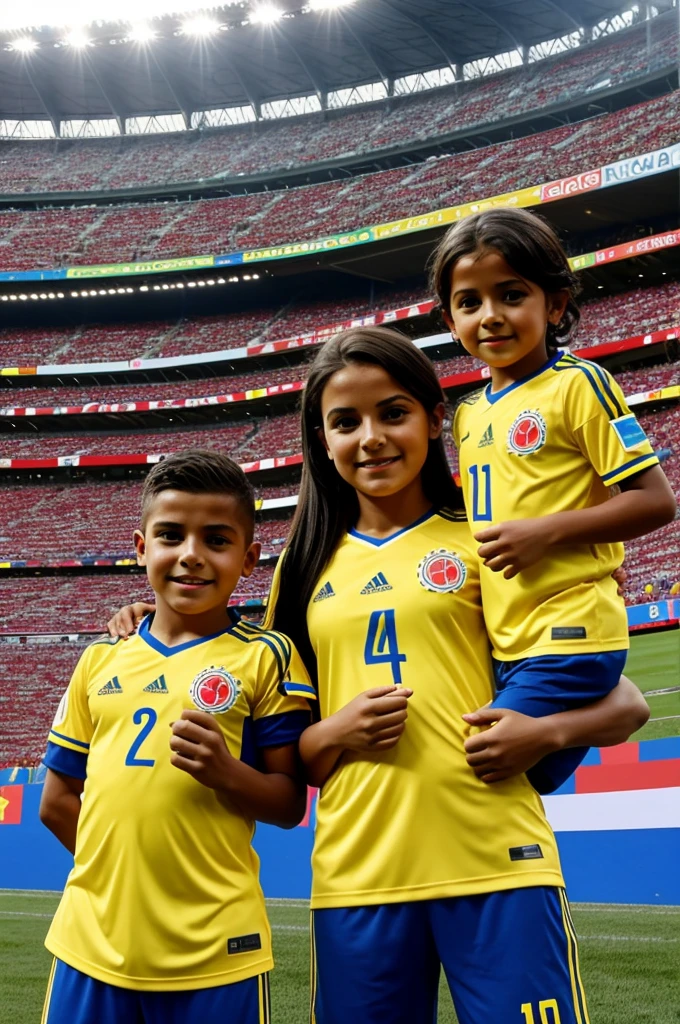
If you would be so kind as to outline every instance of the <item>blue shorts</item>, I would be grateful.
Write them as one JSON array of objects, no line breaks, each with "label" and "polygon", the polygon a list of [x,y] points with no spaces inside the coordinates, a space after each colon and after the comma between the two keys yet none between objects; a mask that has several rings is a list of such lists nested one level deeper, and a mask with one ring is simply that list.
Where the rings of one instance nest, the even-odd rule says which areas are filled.
[{"label": "blue shorts", "polygon": [[55,958],[48,984],[41,1024],[270,1024],[271,1018],[268,973],[230,984],[204,989],[154,992],[125,989],[96,980]]},{"label": "blue shorts", "polygon": [[316,1024],[436,1024],[440,971],[443,966],[460,1024],[540,1024],[590,1024],[580,976],[577,943],[564,890],[551,887],[532,887],[472,896],[363,907],[315,910],[312,914],[313,963],[312,1020]]},{"label": "blue shorts", "polygon": [[[552,655],[509,661],[493,661],[496,690],[493,706],[508,708],[533,717],[541,717],[581,707],[605,697],[617,684],[625,666],[627,650],[575,655]],[[580,747],[567,749],[548,756],[527,772],[527,776],[539,793],[552,793],[573,773],[585,756],[588,748]]]}]

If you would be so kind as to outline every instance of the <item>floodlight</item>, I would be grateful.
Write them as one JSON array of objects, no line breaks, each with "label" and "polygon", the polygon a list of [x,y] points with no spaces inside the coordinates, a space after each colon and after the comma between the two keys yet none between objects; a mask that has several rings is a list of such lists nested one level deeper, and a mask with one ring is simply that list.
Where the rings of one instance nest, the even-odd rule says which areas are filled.
[{"label": "floodlight", "polygon": [[263,2],[254,7],[249,16],[250,23],[263,24],[273,24],[282,17],[284,12],[272,3],[268,2]]},{"label": "floodlight", "polygon": [[218,22],[213,19],[203,15],[188,19],[182,23],[182,31],[184,34],[198,37],[206,37],[218,31],[220,26]]},{"label": "floodlight", "polygon": [[67,45],[75,49],[82,49],[88,46],[91,40],[87,36],[82,29],[72,29],[65,38],[64,41]]},{"label": "floodlight", "polygon": [[130,25],[130,28],[128,38],[134,42],[143,43],[149,42],[156,38],[156,33],[150,25],[142,23]]},{"label": "floodlight", "polygon": [[309,9],[318,11],[331,10],[352,4],[356,0],[309,0]]},{"label": "floodlight", "polygon": [[12,49],[21,53],[29,53],[35,50],[38,46],[38,42],[30,37],[22,37],[11,42]]}]

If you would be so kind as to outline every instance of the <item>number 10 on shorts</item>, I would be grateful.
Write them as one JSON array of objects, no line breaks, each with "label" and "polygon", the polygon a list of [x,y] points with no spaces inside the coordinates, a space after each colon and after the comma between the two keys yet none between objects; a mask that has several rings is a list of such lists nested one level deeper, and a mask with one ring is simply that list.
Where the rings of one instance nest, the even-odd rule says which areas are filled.
[{"label": "number 10 on shorts", "polygon": [[538,1004],[539,1017],[537,1019],[534,1013],[534,1009],[532,1003],[525,1003],[521,1005],[521,1011],[524,1016],[525,1024],[557,1024],[561,1024],[558,1005],[556,999],[541,1000]]},{"label": "number 10 on shorts", "polygon": [[364,656],[366,665],[390,664],[394,684],[402,684],[401,663],[407,660],[406,655],[401,653],[398,648],[395,613],[394,609],[374,611],[370,616],[365,644]]}]

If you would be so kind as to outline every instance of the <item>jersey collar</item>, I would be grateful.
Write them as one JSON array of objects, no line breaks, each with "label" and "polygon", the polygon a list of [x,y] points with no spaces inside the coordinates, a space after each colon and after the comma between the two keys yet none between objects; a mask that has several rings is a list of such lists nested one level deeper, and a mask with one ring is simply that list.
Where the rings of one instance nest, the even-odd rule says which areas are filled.
[{"label": "jersey collar", "polygon": [[510,392],[516,389],[551,368],[562,356],[564,352],[560,351],[537,370],[516,381],[497,392],[491,392],[491,382],[485,387],[485,395],[489,403],[493,404]]},{"label": "jersey collar", "polygon": [[149,632],[154,617],[153,613],[143,619],[138,628],[138,636],[159,654],[168,657],[199,645],[231,632],[240,621],[240,615],[233,609],[229,608],[228,612],[232,624],[225,629],[210,635],[172,646],[167,646]]},{"label": "jersey collar", "polygon": [[375,547],[381,547],[391,543],[396,539],[420,525],[436,515],[436,509],[431,509],[426,513],[408,526],[384,538],[377,538],[363,534],[353,528],[348,531],[349,536]]}]

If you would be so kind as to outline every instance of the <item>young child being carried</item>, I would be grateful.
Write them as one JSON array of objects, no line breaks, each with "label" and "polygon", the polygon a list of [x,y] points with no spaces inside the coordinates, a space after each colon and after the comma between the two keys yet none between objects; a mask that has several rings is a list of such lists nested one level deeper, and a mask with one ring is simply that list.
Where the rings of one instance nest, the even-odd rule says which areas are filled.
[{"label": "young child being carried", "polygon": [[[629,645],[626,612],[612,575],[624,558],[622,542],[651,532],[675,518],[676,501],[651,446],[613,377],[599,365],[557,350],[557,343],[565,344],[580,315],[575,300],[576,280],[554,230],[542,220],[524,210],[494,209],[461,221],[444,236],[432,259],[432,279],[447,325],[468,353],[484,361],[490,368],[491,383],[462,400],[454,418],[454,434],[467,510],[479,549],[484,614],[493,649],[497,694],[492,706],[539,717],[596,701],[619,683]],[[548,755],[527,774],[540,793],[552,792],[573,772],[587,751],[582,747]],[[467,741],[470,764],[482,767],[494,734],[491,729]],[[491,711],[469,717],[470,724],[488,724],[503,717]]]},{"label": "young child being carried", "polygon": [[155,593],[156,610],[126,644],[104,636],[85,650],[57,712],[44,761],[48,769],[41,806],[41,820],[76,857],[45,945],[55,956],[43,1017],[44,1024],[112,1024],[143,1019],[171,1024],[213,1024],[228,1020],[257,1024],[270,1020],[268,971],[272,968],[271,935],[258,878],[259,861],[251,845],[255,819],[290,828],[299,822],[305,810],[305,787],[298,773],[297,740],[310,721],[308,698],[315,695],[296,650],[285,636],[242,622],[227,606],[240,577],[252,574],[261,548],[253,539],[254,492],[239,466],[225,455],[196,449],[171,456],[154,467],[143,486],[141,526],[134,534],[137,556]]}]

